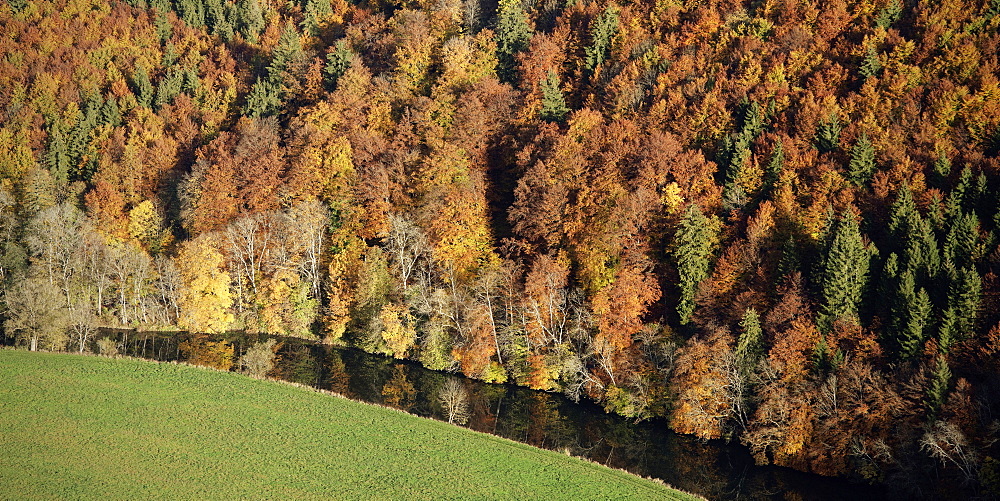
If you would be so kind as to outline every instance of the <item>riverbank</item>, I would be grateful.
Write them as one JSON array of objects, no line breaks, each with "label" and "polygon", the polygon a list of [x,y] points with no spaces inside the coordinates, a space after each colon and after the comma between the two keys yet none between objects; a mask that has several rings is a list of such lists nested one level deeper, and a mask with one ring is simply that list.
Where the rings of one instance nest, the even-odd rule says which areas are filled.
[{"label": "riverbank", "polygon": [[697,499],[663,485],[575,458],[376,406],[363,404],[288,385],[183,365],[0,349],[0,375],[6,387],[0,397],[0,450],[0,492],[24,498],[377,498],[441,499],[446,498],[574,498]]}]

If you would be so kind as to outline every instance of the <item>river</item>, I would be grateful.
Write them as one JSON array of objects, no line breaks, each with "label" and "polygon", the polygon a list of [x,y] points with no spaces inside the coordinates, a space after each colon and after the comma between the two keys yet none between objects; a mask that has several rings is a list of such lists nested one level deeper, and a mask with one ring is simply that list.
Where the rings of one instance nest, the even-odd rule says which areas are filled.
[{"label": "river", "polygon": [[[602,408],[588,401],[574,402],[564,396],[511,385],[489,384],[459,376],[428,370],[415,363],[294,338],[280,338],[272,377],[336,392],[352,399],[398,408],[419,416],[449,420],[439,397],[448,379],[464,389],[467,419],[464,426],[542,448],[560,451],[643,476],[660,479],[674,487],[713,499],[775,499],[810,500],[877,499],[886,497],[883,488],[852,484],[845,480],[808,474],[785,468],[755,465],[746,447],[715,441],[705,441],[671,432],[660,418],[640,422],[605,413]],[[181,347],[183,335],[114,331],[101,336],[115,338],[122,354],[164,361],[186,361]],[[237,355],[261,338],[254,335],[227,336]]]}]

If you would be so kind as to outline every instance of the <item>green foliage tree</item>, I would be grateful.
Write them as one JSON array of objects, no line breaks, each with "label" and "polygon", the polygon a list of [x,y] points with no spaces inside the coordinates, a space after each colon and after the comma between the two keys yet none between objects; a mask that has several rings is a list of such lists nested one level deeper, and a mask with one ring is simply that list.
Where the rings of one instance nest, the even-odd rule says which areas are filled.
[{"label": "green foliage tree", "polygon": [[251,43],[257,43],[260,34],[266,25],[262,7],[260,5],[258,0],[240,0],[236,8],[236,17],[235,27],[238,33],[247,41]]},{"label": "green foliage tree", "polygon": [[925,404],[930,422],[936,420],[939,411],[946,398],[952,377],[952,373],[945,357],[940,355],[937,360],[927,392]]},{"label": "green foliage tree", "polygon": [[832,114],[825,119],[819,122],[815,137],[815,147],[822,153],[830,152],[838,149],[840,144],[840,136],[842,129],[842,125],[839,118],[836,114]]},{"label": "green foliage tree", "polygon": [[539,118],[545,121],[552,122],[564,122],[569,111],[560,86],[560,81],[558,76],[553,70],[549,70],[541,85],[542,97],[541,109],[539,113]]},{"label": "green foliage tree", "polygon": [[834,222],[822,254],[818,276],[819,294],[819,324],[822,329],[829,329],[834,321],[840,319],[857,319],[863,291],[867,285],[870,262],[873,252],[871,245],[866,245],[857,222],[850,212],[845,212]]},{"label": "green foliage tree", "polygon": [[593,21],[590,32],[591,38],[591,43],[585,47],[585,67],[588,73],[592,75],[595,74],[598,68],[610,55],[611,42],[618,30],[619,16],[619,12],[617,8],[613,6],[609,6]]},{"label": "green foliage tree", "polygon": [[852,148],[850,161],[848,167],[848,178],[855,184],[859,186],[863,186],[869,182],[876,169],[874,149],[867,135],[863,133]]},{"label": "green foliage tree", "polygon": [[875,21],[876,26],[886,29],[890,28],[894,24],[899,20],[902,14],[903,6],[901,0],[888,0],[886,4],[880,9]]},{"label": "green foliage tree", "polygon": [[875,47],[869,46],[867,49],[860,66],[859,71],[863,79],[867,80],[873,77],[877,77],[880,73],[882,69],[882,65]]},{"label": "green foliage tree", "polygon": [[686,212],[675,237],[675,245],[674,256],[679,276],[680,297],[677,309],[681,324],[688,324],[695,307],[695,298],[698,287],[709,275],[712,253],[717,241],[719,220],[705,216],[697,204],[692,204]]},{"label": "green foliage tree", "polygon": [[757,362],[763,355],[763,346],[762,331],[759,315],[754,308],[747,308],[740,324],[741,330],[738,340],[735,353],[739,364],[744,371],[748,373],[752,371]]},{"label": "green foliage tree", "polygon": [[496,31],[497,53],[497,74],[501,81],[512,84],[516,84],[518,79],[517,70],[517,55],[527,48],[533,32],[527,16],[519,0],[500,0],[497,12]]},{"label": "green foliage tree", "polygon": [[339,79],[343,76],[350,67],[356,56],[343,39],[337,43],[334,51],[330,52],[327,56],[327,63],[324,67],[324,77],[328,89],[335,90]]}]

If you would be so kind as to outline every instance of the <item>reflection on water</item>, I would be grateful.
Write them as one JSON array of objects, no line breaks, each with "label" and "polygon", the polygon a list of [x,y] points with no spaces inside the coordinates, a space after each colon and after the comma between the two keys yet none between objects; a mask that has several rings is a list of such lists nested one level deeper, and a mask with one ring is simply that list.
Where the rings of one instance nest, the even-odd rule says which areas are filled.
[{"label": "reflection on water", "polygon": [[[746,449],[715,442],[705,442],[670,432],[662,420],[636,422],[605,413],[600,407],[586,402],[575,403],[559,395],[512,386],[488,384],[426,369],[414,363],[369,354],[353,349],[340,349],[300,339],[278,338],[269,376],[329,390],[357,400],[399,408],[416,415],[464,423],[469,428],[544,448],[561,451],[644,476],[661,479],[672,486],[713,499],[776,499],[827,500],[884,498],[882,490],[782,468],[755,466]],[[219,340],[202,337],[192,340],[187,334],[139,333],[132,331],[108,331],[104,335],[114,337],[122,354],[165,361],[218,360]],[[233,352],[234,371],[242,354],[264,337],[239,333],[225,338]],[[197,350],[215,350],[206,354]]]}]

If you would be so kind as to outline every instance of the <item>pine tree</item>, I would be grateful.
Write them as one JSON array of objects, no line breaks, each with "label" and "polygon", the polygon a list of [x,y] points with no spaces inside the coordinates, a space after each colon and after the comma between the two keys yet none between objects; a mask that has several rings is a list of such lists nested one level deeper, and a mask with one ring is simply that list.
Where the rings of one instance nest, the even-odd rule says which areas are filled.
[{"label": "pine tree", "polygon": [[519,0],[500,0],[497,12],[496,32],[497,52],[497,74],[501,81],[515,85],[517,81],[517,54],[527,48],[532,35],[532,29],[529,23],[528,18]]},{"label": "pine tree", "polygon": [[67,145],[64,134],[58,123],[51,123],[48,128],[49,136],[46,146],[44,161],[45,166],[51,175],[51,178],[59,185],[63,184],[68,180],[70,168],[70,158]]},{"label": "pine tree", "polygon": [[870,262],[873,252],[865,243],[857,223],[849,212],[845,212],[835,223],[828,237],[821,262],[819,277],[820,296],[819,325],[824,330],[828,330],[835,320],[843,318],[857,319],[863,292],[867,284]]},{"label": "pine tree", "polygon": [[287,23],[284,28],[272,52],[271,62],[267,68],[268,76],[272,79],[277,79],[281,81],[286,73],[290,72],[302,61],[305,56],[303,51],[300,34],[291,23]]},{"label": "pine tree", "polygon": [[616,34],[618,30],[619,14],[618,9],[613,7],[608,7],[596,18],[592,24],[591,31],[591,44],[585,47],[585,68],[590,75],[594,74],[599,66],[607,59],[610,53],[611,40]]},{"label": "pine tree", "polygon": [[764,177],[765,186],[769,189],[774,187],[779,180],[784,167],[784,158],[783,143],[779,140],[776,144],[772,153],[771,159],[765,168]]},{"label": "pine tree", "polygon": [[944,150],[941,150],[933,165],[933,169],[935,176],[936,184],[940,187],[944,187],[945,184],[951,172],[952,166],[951,160],[949,159]]},{"label": "pine tree", "polygon": [[183,90],[185,78],[184,71],[176,68],[170,68],[157,87],[154,103],[154,107],[158,109],[172,102]]},{"label": "pine tree", "polygon": [[558,76],[553,70],[549,70],[546,78],[542,83],[541,87],[542,95],[541,109],[538,116],[542,120],[550,122],[563,122],[570,111],[566,104],[560,85],[560,81]]},{"label": "pine tree", "polygon": [[718,227],[718,221],[705,216],[697,204],[692,204],[687,210],[675,237],[676,245],[674,256],[677,266],[679,276],[680,298],[677,308],[681,324],[688,324],[695,307],[694,300],[699,284],[708,277],[712,252],[717,239]]},{"label": "pine tree", "polygon": [[959,214],[954,219],[945,238],[943,253],[944,260],[957,268],[961,268],[971,265],[978,257],[979,222],[977,217],[973,214]]},{"label": "pine tree", "polygon": [[244,115],[253,118],[273,116],[281,110],[282,106],[282,90],[280,85],[267,78],[260,78],[255,83],[247,96],[243,111]]},{"label": "pine tree", "polygon": [[955,323],[954,328],[957,339],[964,339],[975,333],[976,323],[979,316],[982,298],[982,280],[975,267],[970,266],[953,271],[948,289],[948,307],[954,311],[955,317]]},{"label": "pine tree", "polygon": [[848,177],[856,186],[863,186],[870,181],[875,171],[875,154],[874,149],[867,135],[863,132],[851,151],[851,156],[848,168]]}]

